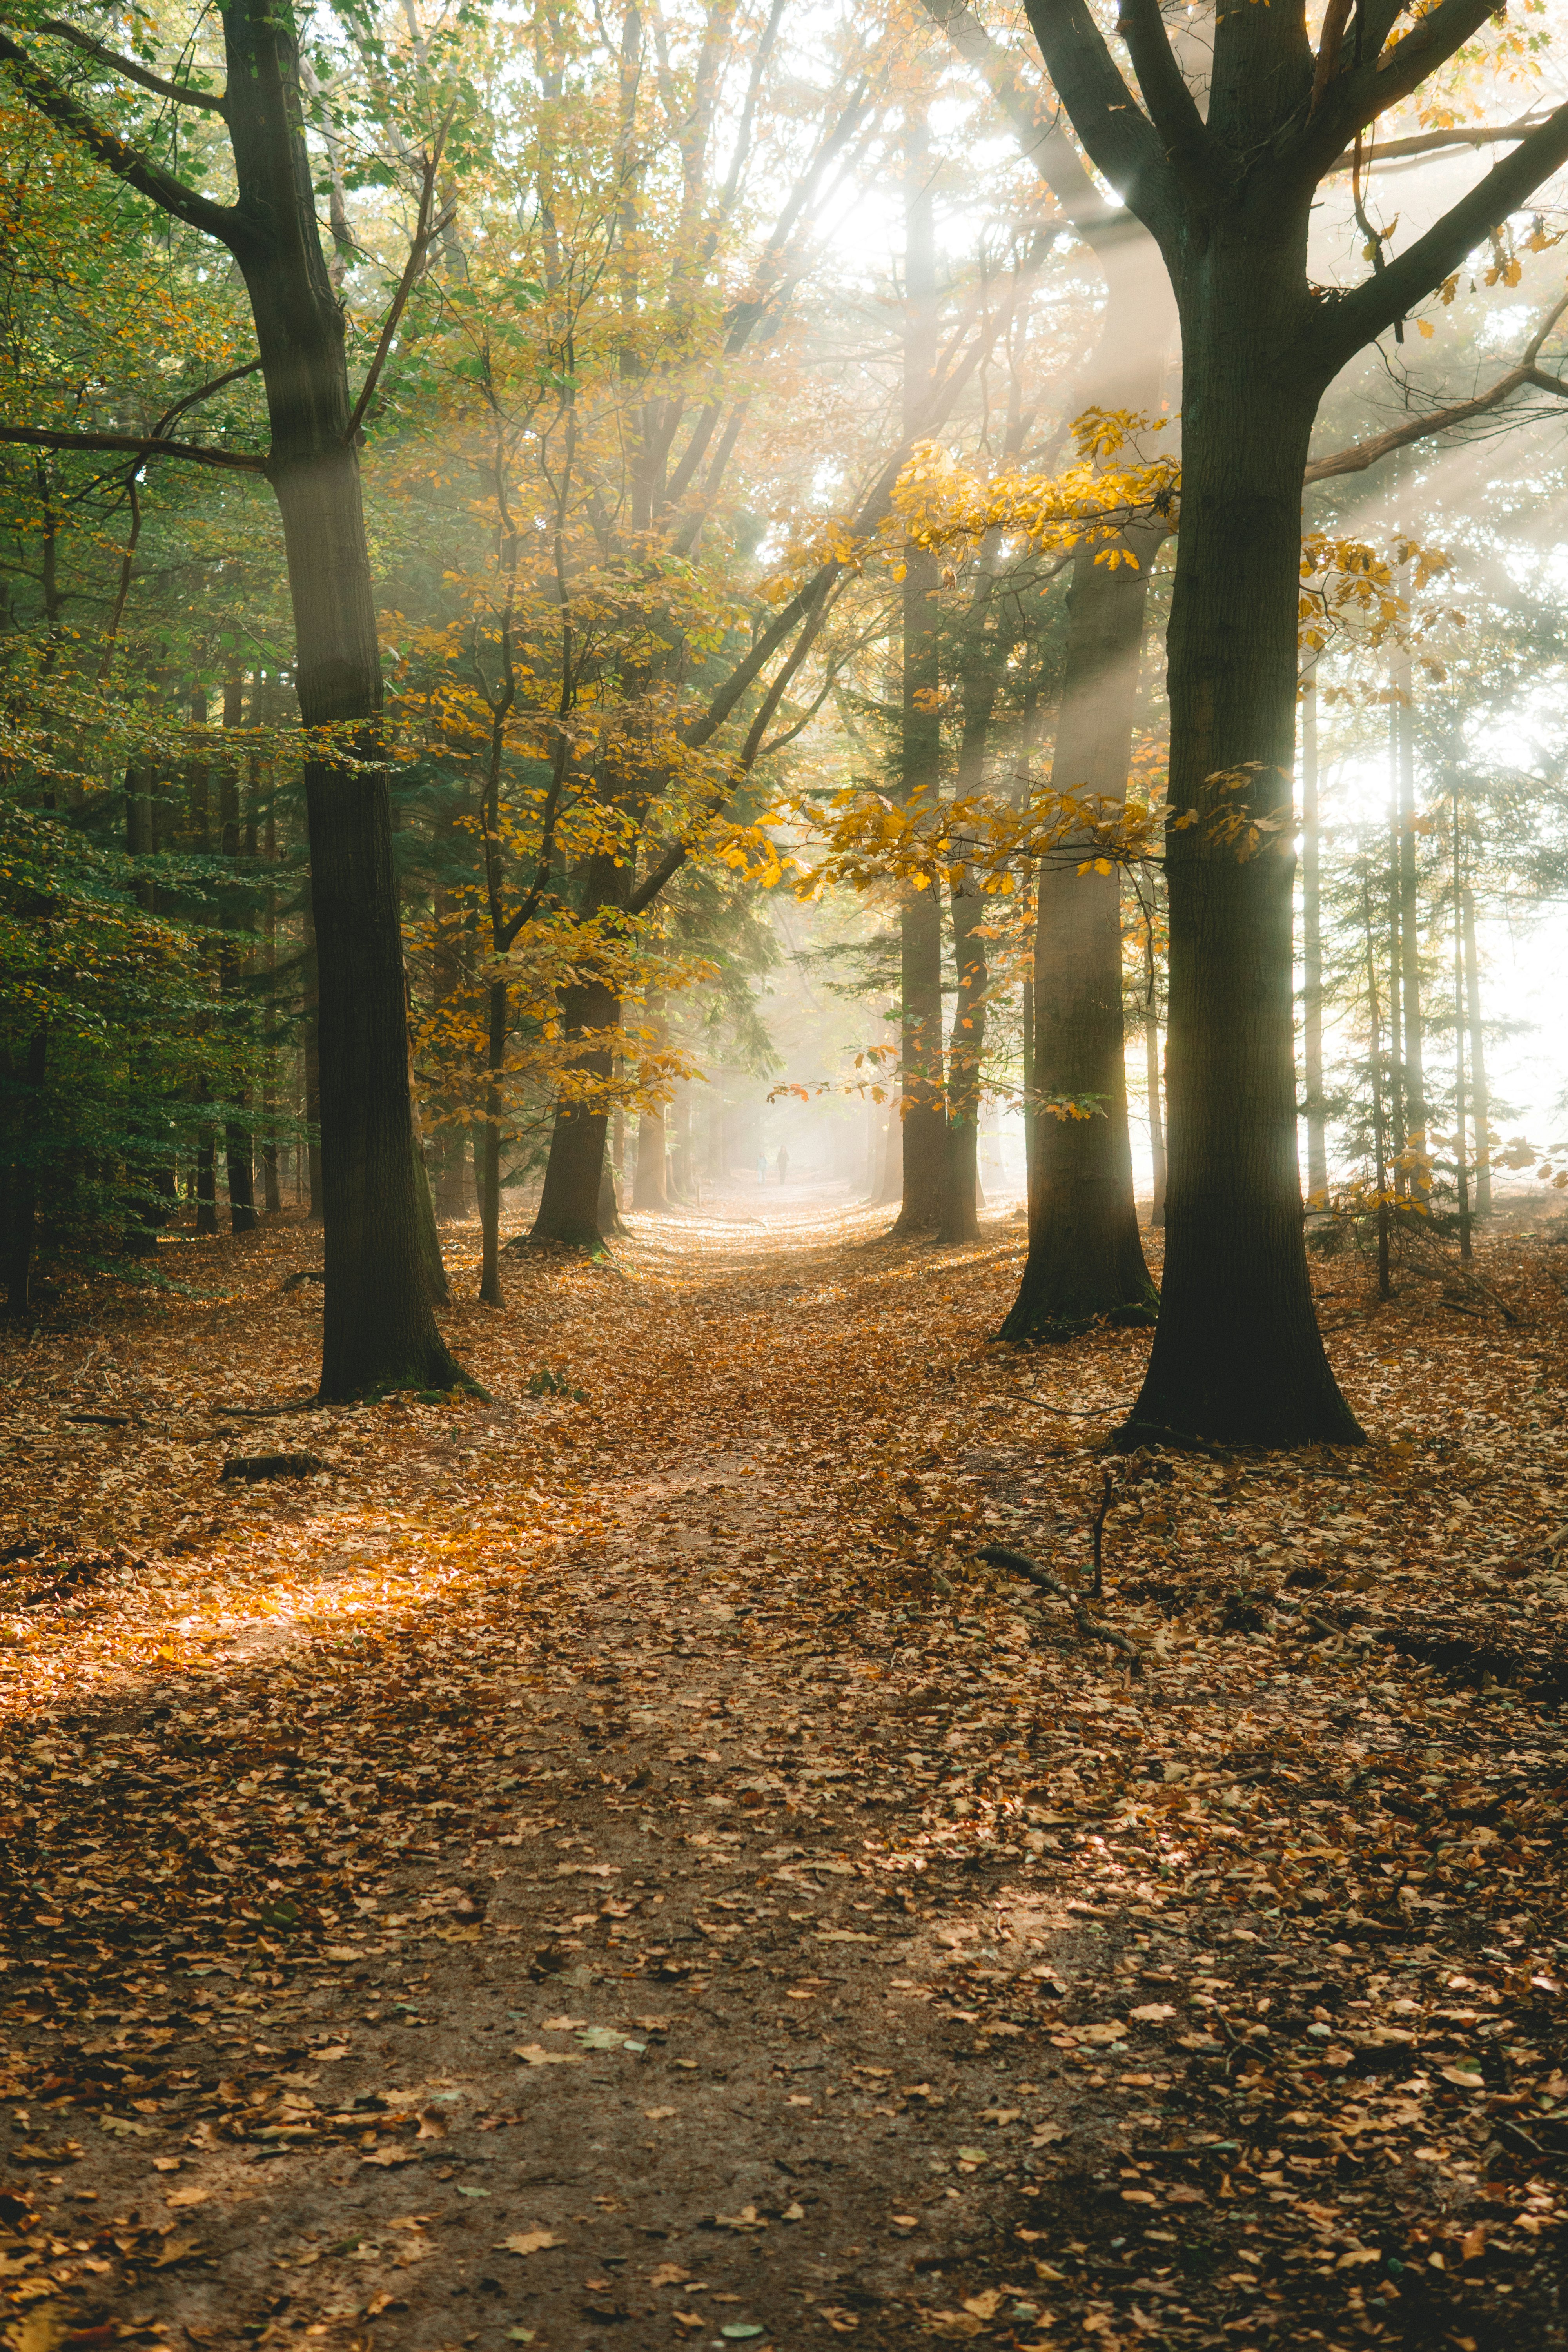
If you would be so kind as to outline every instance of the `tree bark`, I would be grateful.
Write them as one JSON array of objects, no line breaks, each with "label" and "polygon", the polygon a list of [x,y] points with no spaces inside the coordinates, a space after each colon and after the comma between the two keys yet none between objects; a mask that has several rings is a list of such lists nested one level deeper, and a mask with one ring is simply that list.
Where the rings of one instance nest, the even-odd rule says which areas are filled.
[{"label": "tree bark", "polygon": [[[607,1136],[620,1005],[613,990],[603,979],[590,974],[569,984],[562,992],[563,1033],[568,1039],[589,1038],[574,1055],[574,1083],[584,1087],[583,1098],[558,1097],[540,1204],[528,1238],[529,1245],[564,1244],[601,1254],[605,1244],[599,1224],[600,1181]],[[588,862],[584,877],[582,910],[585,920],[625,902],[627,876],[607,854],[596,853]]]},{"label": "tree bark", "polygon": [[[1150,1324],[1159,1303],[1142,1250],[1133,1184],[1126,1087],[1119,871],[1078,873],[1071,860],[1045,860],[1038,874],[1034,966],[1033,1092],[1037,1117],[1029,1247],[1017,1297],[999,1336],[1016,1341],[1069,1340],[1105,1318],[1118,1324]],[[1068,669],[1052,770],[1053,791],[1119,803],[1125,796],[1131,747],[1133,698],[1152,556],[1162,535],[1157,530],[1128,542],[1137,567],[1099,565],[1087,547],[1075,559],[1069,614]],[[1089,1116],[1054,1112],[1050,1105],[1094,1100]]]},{"label": "tree bark", "polygon": [[1301,482],[1318,394],[1265,359],[1280,339],[1268,305],[1282,275],[1304,274],[1306,205],[1294,227],[1301,252],[1279,254],[1225,217],[1179,290],[1186,361],[1182,516],[1169,640],[1172,751],[1166,869],[1170,914],[1168,1067],[1169,1178],[1163,1302],[1148,1370],[1122,1442],[1164,1433],[1270,1445],[1358,1442],[1362,1434],[1332,1377],[1317,1328],[1304,1247],[1297,1150],[1292,991],[1293,792]]}]

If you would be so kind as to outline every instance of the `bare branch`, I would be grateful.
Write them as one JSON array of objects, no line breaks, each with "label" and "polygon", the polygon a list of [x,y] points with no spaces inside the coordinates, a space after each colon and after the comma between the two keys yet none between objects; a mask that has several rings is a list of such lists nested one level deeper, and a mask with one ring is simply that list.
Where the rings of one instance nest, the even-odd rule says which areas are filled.
[{"label": "bare branch", "polygon": [[1535,364],[1548,334],[1568,309],[1568,295],[1564,295],[1553,307],[1528,346],[1523,360],[1481,394],[1421,415],[1409,417],[1383,433],[1308,463],[1303,479],[1308,484],[1364,471],[1400,449],[1439,436],[1500,407],[1516,392],[1527,385],[1568,399],[1568,384]]},{"label": "bare branch", "polygon": [[455,207],[448,207],[437,220],[431,217],[437,174],[447,124],[443,124],[432,154],[421,158],[422,183],[416,228],[395,298],[384,320],[372,362],[346,428],[345,438],[351,445],[355,442],[395,334],[397,326],[430,243],[442,228]]},{"label": "bare branch", "polygon": [[62,40],[153,93],[172,100],[222,114],[226,111],[226,96],[163,78],[60,19],[45,19],[37,29]]},{"label": "bare branch", "polygon": [[[1384,141],[1363,157],[1363,168],[1365,173],[1389,163],[1413,161],[1456,148],[1477,148],[1521,140],[1550,119],[1546,116],[1530,115],[1510,125],[1460,126]],[[1353,144],[1346,148],[1325,176],[1349,171],[1352,168]]]},{"label": "bare branch", "polygon": [[71,432],[0,424],[0,441],[27,446],[142,457],[168,456],[217,469],[265,474],[270,461],[266,457],[154,437],[106,433]]}]

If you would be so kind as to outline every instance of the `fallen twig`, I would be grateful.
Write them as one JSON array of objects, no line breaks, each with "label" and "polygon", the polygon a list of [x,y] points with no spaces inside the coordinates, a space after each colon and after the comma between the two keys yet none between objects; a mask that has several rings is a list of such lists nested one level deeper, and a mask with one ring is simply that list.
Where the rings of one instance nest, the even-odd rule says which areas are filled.
[{"label": "fallen twig", "polygon": [[984,1561],[1014,1570],[1042,1589],[1068,1602],[1080,1635],[1104,1642],[1129,1658],[1131,1675],[1142,1676],[1145,1656],[1128,1638],[1102,1622],[1090,1617],[1079,1595],[1051,1572],[1026,1556],[1004,1546],[986,1546],[975,1555]]},{"label": "fallen twig", "polygon": [[1008,1391],[1004,1393],[1014,1400],[1032,1404],[1038,1409],[1062,1417],[1093,1419],[1125,1410],[1122,1404],[1114,1402],[1089,1412],[1079,1411],[1055,1405],[1025,1392]]},{"label": "fallen twig", "polygon": [[315,1395],[306,1398],[258,1407],[233,1405],[215,1405],[211,1409],[215,1416],[258,1419],[275,1417],[319,1409],[319,1400]]}]

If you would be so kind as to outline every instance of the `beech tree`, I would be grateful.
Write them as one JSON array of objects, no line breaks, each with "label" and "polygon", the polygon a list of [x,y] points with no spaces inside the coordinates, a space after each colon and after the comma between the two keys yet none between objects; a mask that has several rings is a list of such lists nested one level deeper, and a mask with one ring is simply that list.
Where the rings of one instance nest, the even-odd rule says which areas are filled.
[{"label": "beech tree", "polygon": [[[325,1281],[321,1399],[398,1387],[448,1387],[465,1380],[436,1328],[423,1256],[420,1185],[409,1099],[405,976],[386,774],[380,754],[381,668],[356,448],[376,369],[353,401],[347,378],[343,313],[322,255],[306,141],[297,35],[289,8],[268,0],[230,0],[222,16],[227,87],[221,93],[118,56],[85,29],[48,17],[36,30],[89,60],[100,78],[222,119],[232,150],[236,200],[220,203],[180,179],[84,105],[71,87],[4,31],[0,53],[24,99],[137,194],[226,249],[241,273],[249,300],[272,432],[268,456],[120,434],[4,427],[7,440],[180,458],[264,475],[273,489],[282,523],[296,634],[295,680],[308,748],[303,761],[318,981]],[[434,176],[431,167],[405,289],[428,239]]]},{"label": "beech tree", "polygon": [[1168,646],[1171,718],[1169,1180],[1163,1307],[1145,1381],[1122,1437],[1130,1444],[1168,1433],[1270,1444],[1358,1442],[1362,1433],[1330,1370],[1312,1309],[1302,1234],[1292,1029],[1292,821],[1301,491],[1317,405],[1338,371],[1461,266],[1468,253],[1568,158],[1568,106],[1556,110],[1402,253],[1384,256],[1357,287],[1325,290],[1308,278],[1308,236],[1320,184],[1374,121],[1416,92],[1495,13],[1483,0],[1444,0],[1402,29],[1400,0],[1331,0],[1316,52],[1300,0],[1216,12],[1203,104],[1169,40],[1158,0],[1125,0],[1117,26],[1133,71],[1128,79],[1087,0],[1029,0],[1028,17],[1052,81],[1093,163],[1158,242],[1178,308],[1184,361],[1182,514]]}]

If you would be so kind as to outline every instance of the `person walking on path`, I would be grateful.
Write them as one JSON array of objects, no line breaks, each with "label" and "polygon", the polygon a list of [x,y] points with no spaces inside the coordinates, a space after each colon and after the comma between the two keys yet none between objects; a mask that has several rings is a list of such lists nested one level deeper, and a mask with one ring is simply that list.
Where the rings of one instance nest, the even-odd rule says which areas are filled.
[{"label": "person walking on path", "polygon": [[757,1163],[757,1172],[759,1183],[765,1183],[768,1165],[765,1150],[759,1150]]},{"label": "person walking on path", "polygon": [[789,1156],[786,1145],[781,1144],[778,1153],[776,1163],[780,1186],[786,1182],[789,1161]]}]

